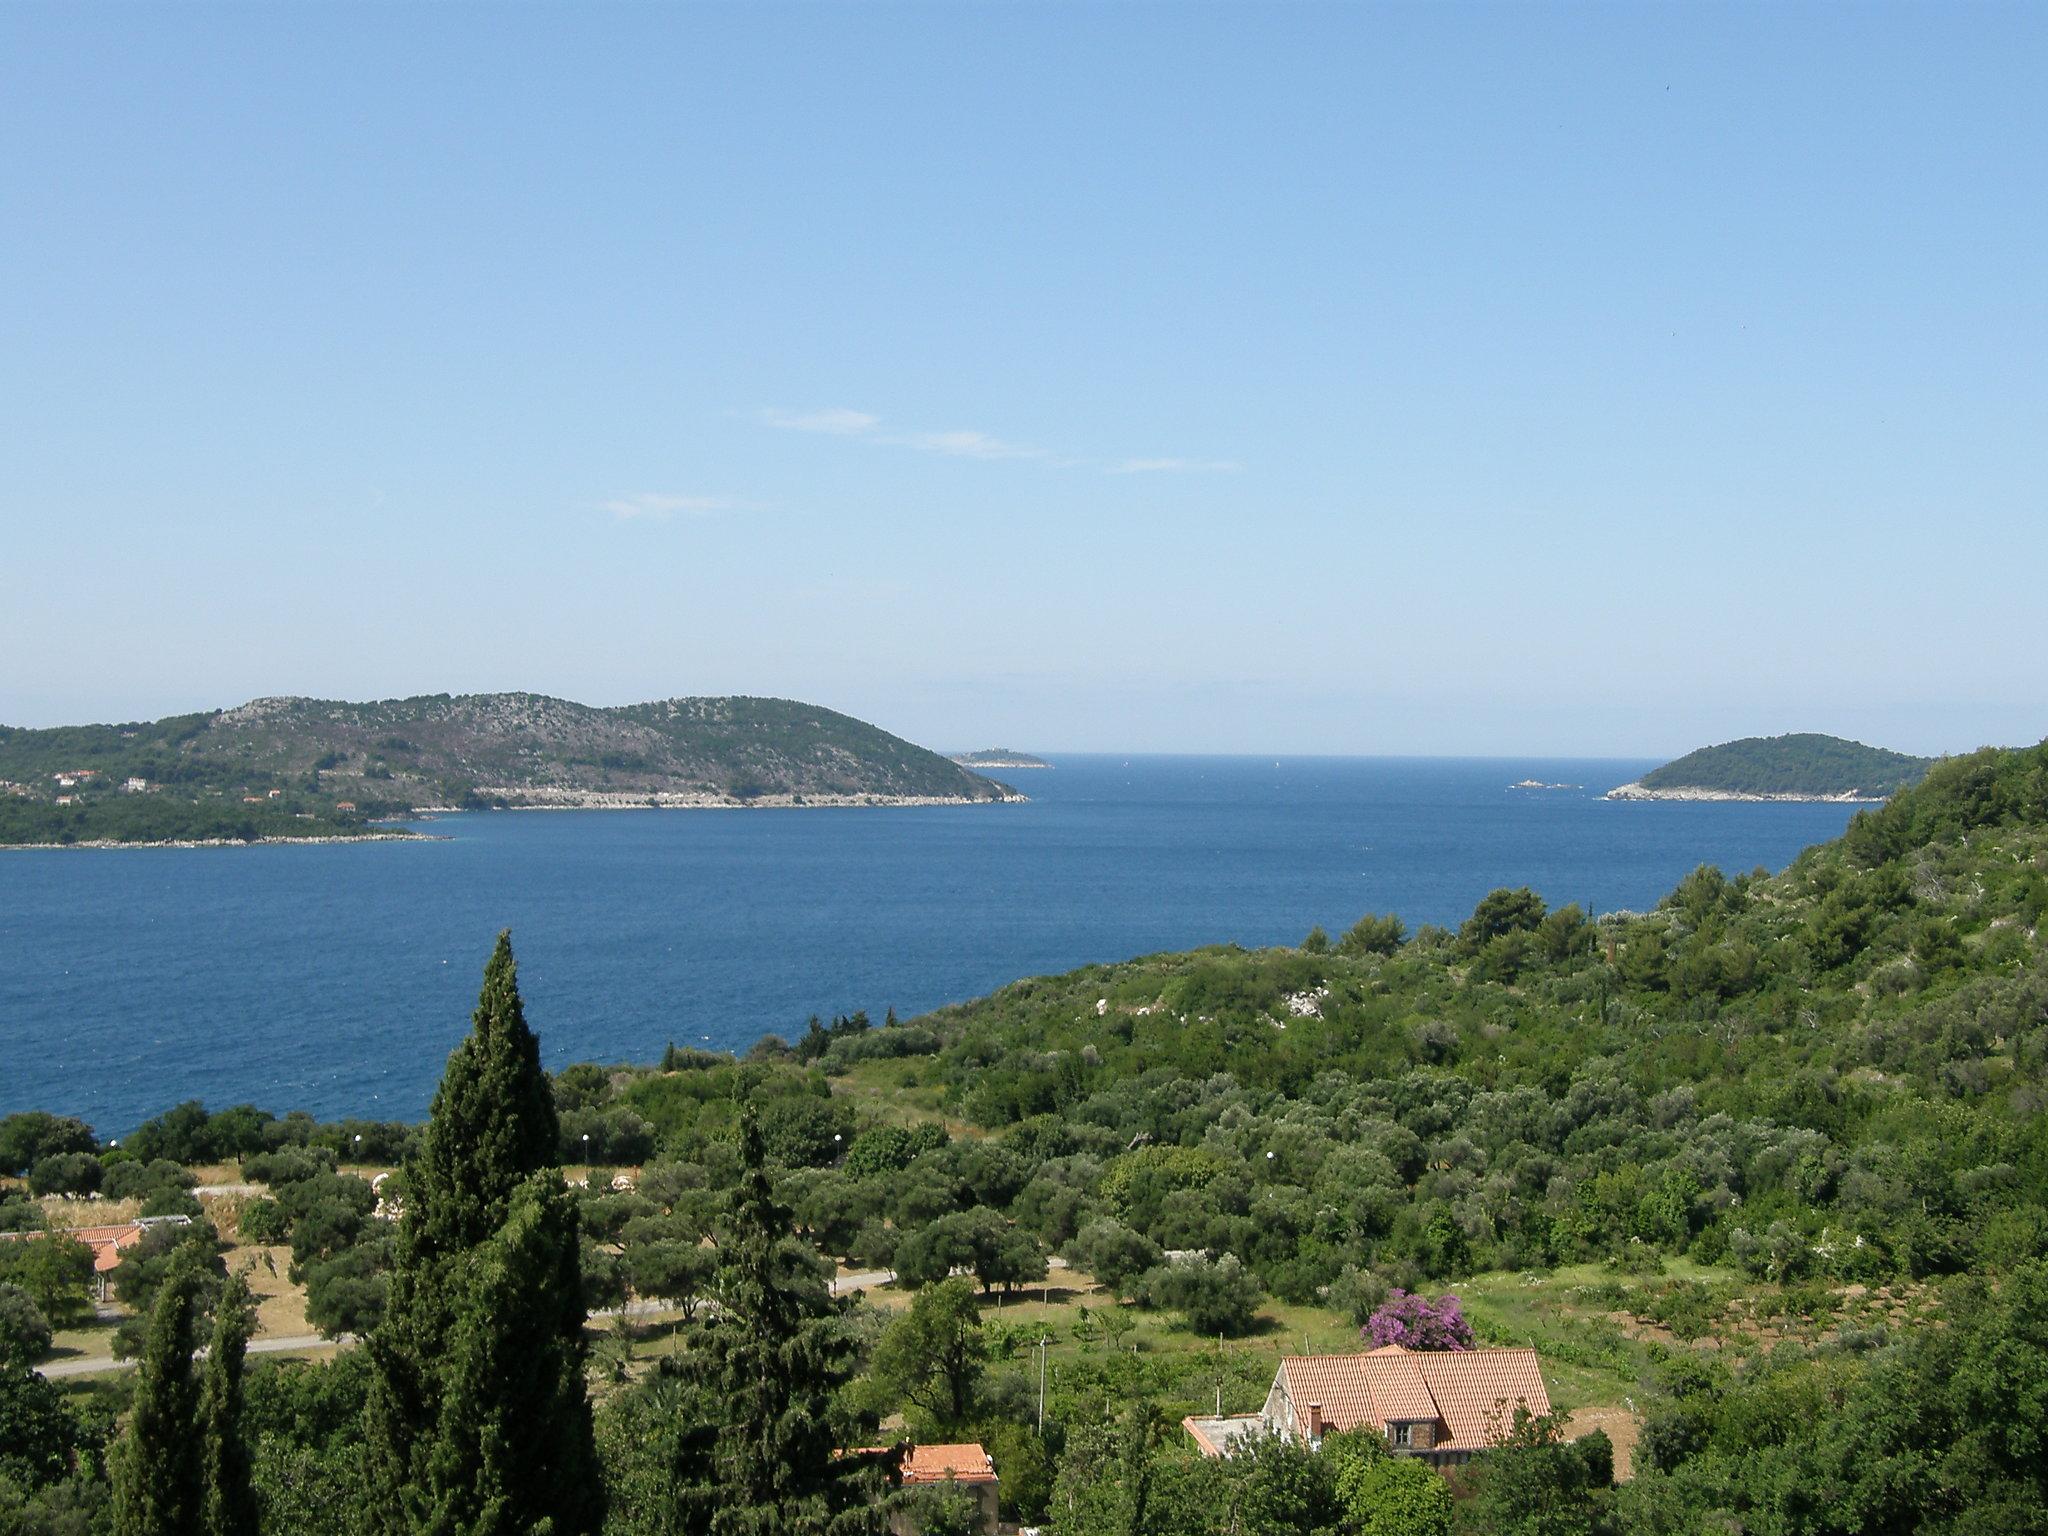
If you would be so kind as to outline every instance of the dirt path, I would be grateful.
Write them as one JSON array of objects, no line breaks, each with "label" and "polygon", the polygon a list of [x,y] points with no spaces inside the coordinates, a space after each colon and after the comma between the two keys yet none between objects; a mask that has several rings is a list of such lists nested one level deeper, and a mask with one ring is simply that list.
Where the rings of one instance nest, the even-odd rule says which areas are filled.
[{"label": "dirt path", "polygon": [[1624,1406],[1611,1404],[1577,1409],[1568,1416],[1567,1438],[1577,1439],[1599,1430],[1605,1431],[1614,1448],[1614,1474],[1617,1481],[1627,1481],[1632,1475],[1634,1455],[1639,1437],[1640,1427],[1636,1416]]},{"label": "dirt path", "polygon": [[[307,1352],[344,1347],[358,1342],[352,1334],[330,1339],[314,1332],[259,1336],[247,1346],[251,1354]],[[49,1379],[124,1371],[133,1367],[134,1360],[102,1356],[50,1361],[34,1368]],[[896,1278],[892,1270],[877,1270],[838,1275],[831,1286],[836,1296],[889,1284]],[[592,1319],[617,1316],[640,1317],[674,1312],[672,1305],[656,1300],[634,1300],[621,1307],[602,1309],[591,1314]],[[265,1297],[259,1279],[275,1281],[274,1273],[259,1270],[250,1277],[259,1286],[259,1299],[285,1306],[297,1304],[296,1316],[303,1319],[303,1297],[291,1286],[278,1286],[274,1295]],[[1052,1267],[1065,1268],[1065,1262],[1056,1258],[1049,1261]],[[287,1254],[287,1250],[254,1250]]]}]

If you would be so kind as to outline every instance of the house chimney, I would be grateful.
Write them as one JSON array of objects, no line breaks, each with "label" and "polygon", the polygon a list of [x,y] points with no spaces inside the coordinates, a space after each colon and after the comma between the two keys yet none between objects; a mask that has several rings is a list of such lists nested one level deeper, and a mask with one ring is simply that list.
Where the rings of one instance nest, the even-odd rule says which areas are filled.
[{"label": "house chimney", "polygon": [[1312,1442],[1319,1442],[1323,1437],[1323,1406],[1319,1403],[1310,1403],[1308,1410],[1309,1437]]}]

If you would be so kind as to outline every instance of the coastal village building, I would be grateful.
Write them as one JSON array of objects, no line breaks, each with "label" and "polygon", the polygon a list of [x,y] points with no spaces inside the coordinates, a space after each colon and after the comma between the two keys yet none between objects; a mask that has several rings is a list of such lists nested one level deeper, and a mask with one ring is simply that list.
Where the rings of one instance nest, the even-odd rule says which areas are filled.
[{"label": "coastal village building", "polygon": [[1551,1411],[1536,1352],[1526,1347],[1464,1351],[1412,1351],[1395,1344],[1352,1355],[1286,1357],[1281,1361],[1264,1406],[1257,1414],[1186,1418],[1183,1425],[1205,1456],[1224,1456],[1249,1437],[1274,1433],[1319,1446],[1325,1434],[1366,1426],[1383,1435],[1395,1454],[1417,1456],[1440,1468],[1461,1464],[1496,1442],[1511,1427],[1517,1406],[1540,1418]]}]

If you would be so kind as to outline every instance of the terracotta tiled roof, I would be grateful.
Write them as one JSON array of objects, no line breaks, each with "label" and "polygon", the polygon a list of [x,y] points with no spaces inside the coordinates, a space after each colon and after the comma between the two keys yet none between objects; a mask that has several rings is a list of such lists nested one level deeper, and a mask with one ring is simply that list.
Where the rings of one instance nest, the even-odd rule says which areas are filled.
[{"label": "terracotta tiled roof", "polygon": [[993,1461],[979,1443],[914,1445],[903,1459],[902,1480],[906,1485],[942,1482],[951,1479],[963,1484],[995,1482],[997,1478]]},{"label": "terracotta tiled roof", "polygon": [[1325,1429],[1339,1433],[1367,1422],[1378,1424],[1370,1390],[1358,1355],[1285,1357],[1281,1365],[1283,1382],[1300,1430],[1305,1433],[1310,1406],[1320,1403]]},{"label": "terracotta tiled roof", "polygon": [[1536,1351],[1522,1347],[1451,1353],[1428,1352],[1415,1356],[1449,1434],[1444,1448],[1478,1450],[1496,1442],[1500,1433],[1511,1427],[1516,1404],[1525,1405],[1533,1416],[1546,1416],[1551,1408]]},{"label": "terracotta tiled roof", "polygon": [[1536,1353],[1528,1348],[1487,1349],[1459,1352],[1409,1351],[1395,1345],[1358,1355],[1286,1357],[1280,1370],[1298,1432],[1305,1430],[1311,1405],[1320,1404],[1325,1429],[1336,1433],[1364,1425],[1382,1430],[1389,1421],[1433,1421],[1441,1426],[1432,1449],[1446,1452],[1484,1449],[1511,1423],[1515,1406],[1523,1403],[1535,1416],[1549,1413],[1550,1406]]},{"label": "terracotta tiled roof", "polygon": [[1367,1354],[1358,1363],[1368,1385],[1375,1411],[1374,1418],[1382,1424],[1395,1421],[1436,1421],[1439,1417],[1439,1407],[1415,1355],[1404,1352],[1398,1355]]},{"label": "terracotta tiled roof", "polygon": [[[71,1229],[51,1229],[52,1234],[68,1237],[86,1244],[94,1251],[94,1271],[104,1273],[112,1270],[120,1264],[122,1251],[139,1242],[144,1230],[139,1224],[121,1224]],[[35,1232],[19,1234],[23,1239],[49,1234]]]}]

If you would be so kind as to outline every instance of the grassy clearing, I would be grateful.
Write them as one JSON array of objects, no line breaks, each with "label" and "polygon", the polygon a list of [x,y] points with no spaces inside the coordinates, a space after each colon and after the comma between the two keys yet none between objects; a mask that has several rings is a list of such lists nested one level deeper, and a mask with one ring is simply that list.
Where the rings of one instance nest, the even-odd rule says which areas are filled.
[{"label": "grassy clearing", "polygon": [[103,1358],[112,1354],[112,1340],[117,1321],[95,1319],[75,1327],[54,1330],[51,1348],[45,1359],[51,1362],[82,1358]]},{"label": "grassy clearing", "polygon": [[289,1280],[290,1251],[288,1247],[244,1245],[231,1248],[225,1256],[230,1273],[244,1272],[257,1305],[255,1339],[301,1336],[315,1331],[307,1319],[305,1289]]},{"label": "grassy clearing", "polygon": [[955,1138],[981,1138],[986,1130],[947,1115],[943,1107],[945,1091],[942,1083],[925,1080],[937,1076],[930,1059],[914,1057],[868,1061],[854,1065],[845,1075],[831,1079],[833,1096],[846,1099],[881,1122],[907,1127],[922,1123],[939,1123]]},{"label": "grassy clearing", "polygon": [[[982,1302],[982,1318],[996,1338],[996,1367],[1036,1370],[1038,1340],[1044,1338],[1048,1373],[1055,1378],[1102,1367],[1118,1352],[1161,1367],[1191,1401],[1182,1407],[1214,1411],[1219,1390],[1224,1412],[1250,1412],[1259,1407],[1283,1355],[1348,1353],[1362,1348],[1359,1331],[1348,1319],[1326,1308],[1267,1299],[1250,1335],[1222,1341],[1190,1332],[1170,1314],[1118,1304],[1085,1273],[1055,1271],[1048,1295],[1039,1287],[1011,1297],[992,1295]],[[1581,1363],[1582,1347],[1567,1320],[1560,1321],[1544,1287],[1529,1287],[1520,1275],[1496,1274],[1455,1289],[1488,1309],[1499,1296],[1502,1342],[1534,1343],[1556,1407],[1589,1416],[1586,1427],[1604,1427],[1617,1439],[1615,1417],[1633,1417],[1628,1403],[1650,1361],[1647,1345],[1631,1345],[1615,1365]],[[868,1293],[869,1302],[891,1313],[909,1304],[908,1293],[886,1288]],[[1103,1319],[1109,1313],[1129,1326],[1114,1340]],[[1192,1402],[1198,1384],[1206,1401]]]},{"label": "grassy clearing", "polygon": [[109,1200],[96,1196],[81,1198],[46,1194],[37,1200],[47,1227],[54,1230],[68,1230],[125,1223],[135,1220],[143,1205],[140,1199]]}]

